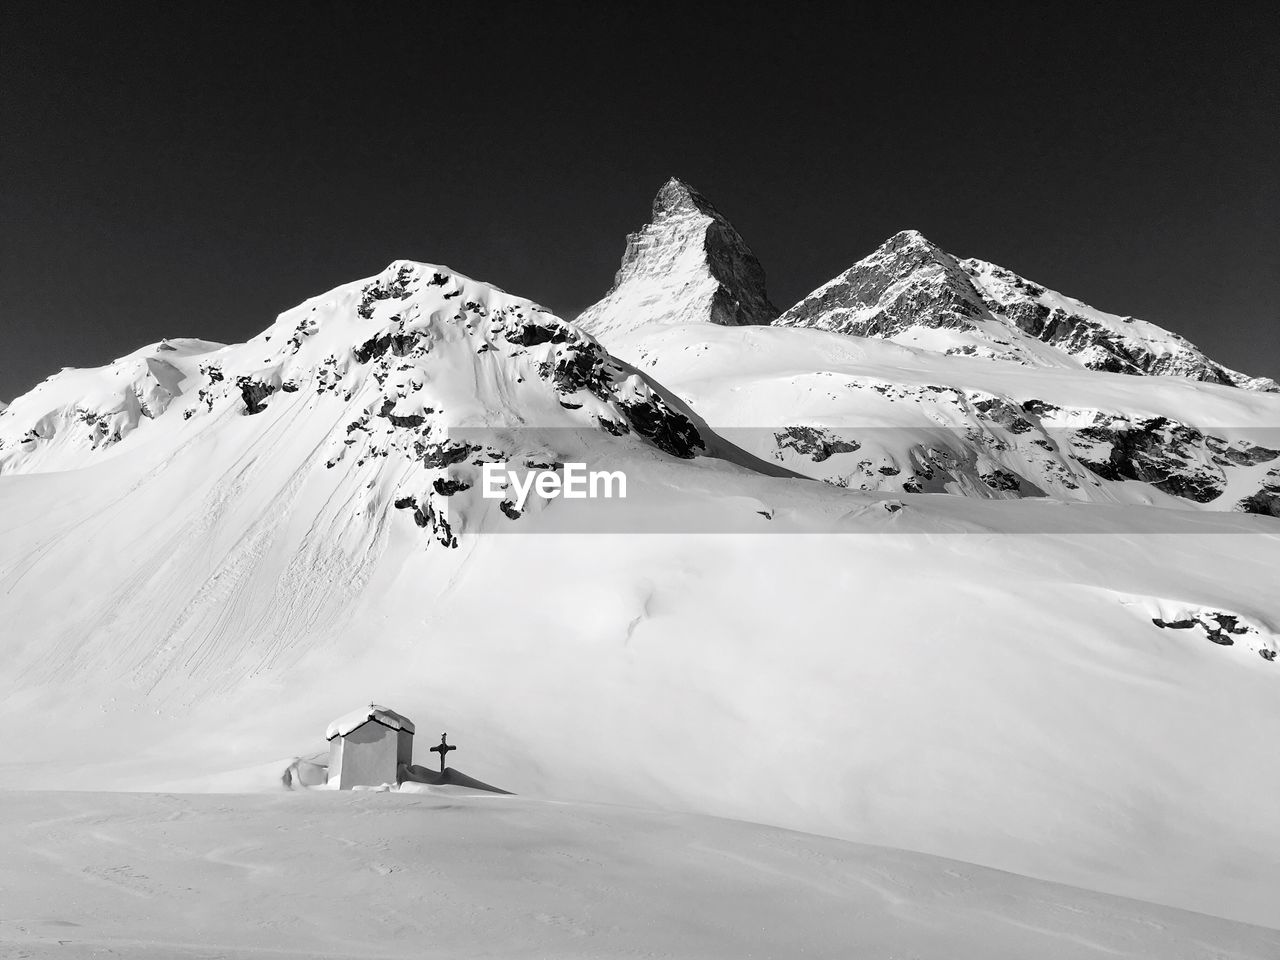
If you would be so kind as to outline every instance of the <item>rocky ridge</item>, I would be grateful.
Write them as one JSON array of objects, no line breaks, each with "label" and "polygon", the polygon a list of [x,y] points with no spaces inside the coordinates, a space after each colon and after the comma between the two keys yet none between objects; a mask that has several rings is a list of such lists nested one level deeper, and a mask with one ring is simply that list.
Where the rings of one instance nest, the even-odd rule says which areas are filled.
[{"label": "rocky ridge", "polygon": [[854,336],[876,337],[952,355],[969,355],[1036,366],[1077,366],[1092,370],[1139,375],[1174,376],[1254,390],[1277,391],[1280,387],[1270,379],[1249,377],[1218,364],[1184,338],[1147,321],[1105,313],[983,260],[956,258],[914,230],[897,233],[872,253],[786,311],[776,322],[779,326],[827,330]]}]

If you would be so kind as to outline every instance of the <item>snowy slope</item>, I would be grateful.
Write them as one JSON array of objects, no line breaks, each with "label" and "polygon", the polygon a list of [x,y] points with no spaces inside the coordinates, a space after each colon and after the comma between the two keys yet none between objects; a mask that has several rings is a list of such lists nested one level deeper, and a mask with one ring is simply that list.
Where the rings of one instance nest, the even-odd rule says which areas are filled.
[{"label": "snowy slope", "polygon": [[706,322],[732,326],[771,323],[779,314],[767,296],[764,270],[736,230],[703,195],[684,182],[672,177],[659,191],[653,203],[651,222],[628,238],[623,259],[612,288],[604,298],[581,313],[574,323],[605,341],[646,323]]},{"label": "snowy slope", "polygon": [[145,422],[159,417],[202,376],[201,369],[207,358],[222,348],[221,344],[198,340],[180,339],[149,345],[102,368],[86,369],[65,368],[7,407],[0,403],[0,471],[70,468],[85,462],[84,451],[106,452]]},{"label": "snowy slope", "polygon": [[20,957],[257,958],[266,955],[405,958],[506,957],[685,957],[908,956],[926,960],[1078,960],[1122,956],[1177,960],[1214,957],[1268,960],[1280,953],[1280,932],[1022,878],[950,861],[723,820],[604,806],[441,795],[363,794],[220,796],[0,793],[0,888],[4,897],[0,942],[5,953]]},{"label": "snowy slope", "polygon": [[1154,505],[1178,509],[1234,510],[1280,516],[1280,395],[1170,377],[1137,378],[1062,366],[1036,367],[939,354],[882,341],[797,328],[706,329],[700,325],[654,325],[614,341],[612,349],[680,395],[714,427],[751,452],[808,476],[855,489],[947,493],[986,498],[1049,497],[1057,500]]},{"label": "snowy slope", "polygon": [[[320,750],[328,721],[373,700],[408,716],[421,731],[448,730],[466,770],[516,793],[622,802],[726,816],[929,853],[1274,926],[1280,771],[1269,759],[1280,728],[1279,605],[1267,586],[1280,552],[1273,518],[1140,507],[859,492],[768,471],[716,435],[663,384],[663,360],[645,376],[535,305],[437,266],[402,263],[290,310],[256,339],[203,354],[165,408],[104,449],[73,432],[76,469],[51,469],[53,449],[78,420],[53,417],[54,432],[23,441],[33,421],[84,403],[15,401],[0,484],[0,719],[10,738],[0,769],[5,786],[132,788],[223,781],[244,768],[276,788],[290,758]],[[489,457],[550,463],[575,457],[629,473],[626,501],[536,501],[516,516],[474,496],[475,470]],[[1185,383],[1222,422],[1258,393]],[[856,353],[861,341],[820,332],[697,326],[705,332],[840,342]],[[1144,388],[1169,401],[1164,380],[1113,376],[1115,399],[1141,411]],[[940,357],[956,371],[1004,366]],[[1064,400],[1077,386],[1062,379],[1043,398]]]},{"label": "snowy slope", "polygon": [[1064,366],[1130,374],[1174,376],[1259,390],[1280,390],[1274,381],[1246,376],[1219,365],[1182,337],[1149,322],[1109,314],[1024,279],[1005,269],[977,259],[961,260],[944,251],[914,230],[896,234],[872,253],[786,311],[775,323],[784,327],[806,327],[857,336],[876,337],[949,355],[962,354],[1044,367]]}]

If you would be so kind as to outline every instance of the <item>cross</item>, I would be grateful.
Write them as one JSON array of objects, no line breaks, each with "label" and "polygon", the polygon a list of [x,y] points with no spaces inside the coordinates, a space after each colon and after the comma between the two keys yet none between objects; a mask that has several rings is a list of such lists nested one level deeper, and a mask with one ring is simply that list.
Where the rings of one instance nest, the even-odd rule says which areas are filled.
[{"label": "cross", "polygon": [[445,769],[445,762],[447,753],[458,748],[452,745],[448,745],[446,741],[447,734],[443,734],[439,745],[431,747],[429,752],[436,752],[440,754],[440,772],[443,773]]}]

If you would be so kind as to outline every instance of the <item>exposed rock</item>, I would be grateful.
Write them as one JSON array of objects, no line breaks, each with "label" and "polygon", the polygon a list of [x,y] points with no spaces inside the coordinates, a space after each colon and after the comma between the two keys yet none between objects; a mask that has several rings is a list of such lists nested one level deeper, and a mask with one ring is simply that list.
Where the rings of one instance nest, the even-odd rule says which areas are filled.
[{"label": "exposed rock", "polygon": [[412,294],[410,288],[415,276],[414,264],[392,264],[396,272],[390,276],[385,272],[363,288],[360,302],[357,308],[358,315],[363,319],[368,320],[373,318],[373,310],[376,303],[390,299],[406,299]]},{"label": "exposed rock", "polygon": [[[1208,611],[1199,615],[1172,621],[1156,618],[1152,621],[1156,626],[1167,629],[1183,630],[1200,628],[1211,642],[1219,645],[1230,646],[1236,642],[1234,638],[1258,632],[1252,627],[1242,624],[1238,616],[1218,611]],[[1263,653],[1264,658],[1270,659]]]},{"label": "exposed rock", "polygon": [[412,496],[395,499],[394,506],[398,509],[411,509],[415,523],[418,527],[429,530],[437,542],[448,548],[457,548],[458,541],[448,521],[429,500],[421,503]]},{"label": "exposed rock", "polygon": [[807,457],[815,463],[824,461],[836,454],[856,451],[861,448],[857,441],[837,437],[831,431],[821,428],[802,426],[793,426],[775,434],[779,448],[790,449]]},{"label": "exposed rock", "polygon": [[429,468],[441,469],[459,463],[467,459],[472,452],[478,452],[480,448],[466,443],[451,441],[429,443],[415,442],[415,449],[423,465]]},{"label": "exposed rock", "polygon": [[270,384],[245,376],[240,376],[236,382],[245,405],[247,415],[257,414],[266,409],[265,400],[275,392],[275,387]]},{"label": "exposed rock", "polygon": [[736,230],[702,194],[674,177],[661,187],[653,203],[651,223],[629,237],[620,268],[607,296],[578,315],[575,324],[608,341],[647,323],[707,322],[731,326],[771,323],[779,312],[768,299],[764,269]]},{"label": "exposed rock", "polygon": [[776,322],[779,326],[805,326],[852,335],[891,338],[917,326],[975,330],[974,321],[989,316],[980,297],[957,260],[917,232],[908,230],[891,237],[875,252],[817,290],[782,315]]},{"label": "exposed rock", "polygon": [[[1140,480],[1170,494],[1200,503],[1209,503],[1220,497],[1227,483],[1227,472],[1235,467],[1252,466],[1280,458],[1280,451],[1242,442],[1231,444],[1219,438],[1207,436],[1196,428],[1161,417],[1134,419],[1099,413],[1092,424],[1067,434],[1077,460],[1099,476],[1109,480]],[[1236,508],[1249,512],[1272,513],[1274,501],[1267,487],[1241,502]]]},{"label": "exposed rock", "polygon": [[1242,498],[1236,505],[1236,509],[1241,512],[1257,514],[1267,516],[1280,517],[1280,483],[1269,484],[1249,497]]},{"label": "exposed rock", "polygon": [[466,491],[471,488],[471,484],[461,480],[449,478],[437,478],[433,484],[433,488],[438,495],[445,497],[450,497],[460,492]]},{"label": "exposed rock", "polygon": [[564,343],[569,337],[568,330],[561,324],[538,323],[533,320],[519,325],[508,331],[504,336],[508,341],[524,347],[534,346],[543,343]]},{"label": "exposed rock", "polygon": [[672,410],[659,397],[653,397],[650,402],[618,403],[634,431],[668,454],[685,459],[691,459],[704,449],[704,443],[694,424],[682,414]]},{"label": "exposed rock", "polygon": [[385,418],[397,427],[410,428],[417,428],[426,422],[426,417],[422,414],[398,415],[394,412],[396,399],[388,397],[384,401],[378,415]]}]

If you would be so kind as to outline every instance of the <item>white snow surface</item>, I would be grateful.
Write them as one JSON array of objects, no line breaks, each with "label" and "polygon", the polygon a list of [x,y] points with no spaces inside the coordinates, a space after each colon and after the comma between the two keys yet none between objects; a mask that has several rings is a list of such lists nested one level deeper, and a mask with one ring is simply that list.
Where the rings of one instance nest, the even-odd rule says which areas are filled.
[{"label": "white snow surface", "polygon": [[388,708],[377,704],[371,704],[366,707],[346,714],[331,722],[326,730],[325,737],[327,741],[339,736],[344,736],[371,720],[395,730],[405,730],[410,733],[415,733],[415,727],[412,721]]},{"label": "white snow surface", "polygon": [[7,406],[0,402],[0,472],[9,472],[20,462],[23,469],[63,470],[81,464],[86,449],[105,454],[143,423],[161,416],[198,379],[201,363],[224,348],[220,343],[193,339],[173,339],[149,345],[98,369],[65,368]]},{"label": "white snow surface", "polygon": [[[770,471],[701,425],[705,455],[675,456],[631,424],[636,411],[678,427],[686,393],[716,426],[734,395],[766,416],[781,397],[805,397],[817,342],[835,372],[1013,390],[1021,384],[1056,402],[1102,399],[1136,411],[1195,407],[1198,417],[1245,425],[1263,394],[1174,380],[1038,370],[944,356],[926,373],[915,350],[812,331],[713,328],[700,348],[678,326],[658,363],[641,373],[536,306],[439,266],[403,263],[304,303],[246,344],[194,350],[165,407],[104,448],[77,426],[75,395],[16,400],[0,427],[0,726],[8,732],[0,779],[5,788],[276,790],[291,759],[315,753],[328,720],[368,696],[456,736],[460,762],[479,779],[526,796],[620,803],[749,821],[831,837],[794,855],[759,854],[752,827],[711,856],[697,826],[672,830],[680,848],[720,864],[709,873],[841,900],[860,888],[896,917],[917,901],[978,904],[968,920],[918,921],[938,949],[1024,885],[1013,878],[966,902],[935,873],[927,884],[833,879],[838,839],[894,847],[1266,926],[1279,927],[1280,767],[1272,761],[1280,729],[1279,601],[1271,587],[1280,557],[1280,524],[1274,518],[1109,502],[1011,501],[845,489]],[[626,501],[540,501],[514,521],[495,509],[454,510],[434,485],[449,475],[422,459],[469,425],[509,433],[502,450],[625,468],[633,483]],[[5,828],[128,835],[123,823],[200,809],[247,823],[309,825],[308,839],[349,829],[291,797],[178,799],[11,797]],[[64,864],[92,896],[183,894],[158,862],[134,862],[133,850],[166,848],[105,840],[94,845],[94,873],[64,847],[31,841],[0,877],[27,876],[23,863]],[[265,833],[211,834],[199,869],[257,884],[289,882],[301,848],[281,864]],[[1136,921],[1094,922],[1072,908],[1035,907],[1001,930],[1036,942],[1049,919],[1075,932],[1063,951],[1159,932]],[[1247,628],[1229,646],[1155,623],[1194,612],[1234,614]],[[371,882],[384,858],[337,843],[322,846],[331,875]],[[683,349],[730,358],[743,381],[701,391]],[[577,847],[579,880],[613,869],[592,842]],[[1188,956],[1211,955],[1196,933],[1217,921],[1183,917]],[[25,920],[59,920],[34,891]],[[646,883],[688,894],[678,869]],[[641,851],[661,828],[630,828]],[[1262,956],[1271,942],[1253,940],[1238,956]],[[528,426],[552,428],[531,452]],[[708,911],[723,902],[699,883]]]},{"label": "white snow surface", "polygon": [[1280,932],[1034,880],[953,861],[697,815],[435,792],[406,794],[366,792],[207,796],[162,794],[0,793],[1,952],[16,957],[227,958],[449,958],[484,955],[518,958],[904,956],[930,960],[1085,960],[1120,956],[1182,960],[1214,957],[1267,960],[1280,954]]}]

